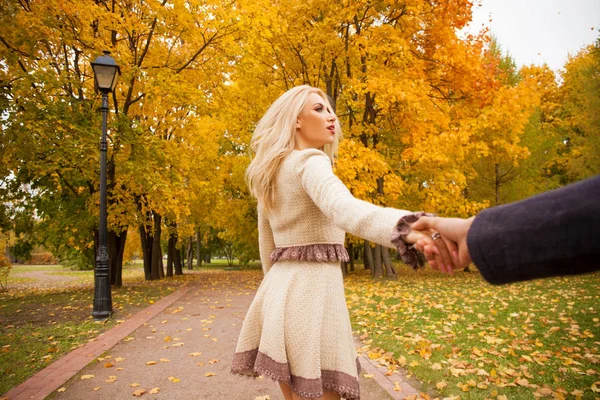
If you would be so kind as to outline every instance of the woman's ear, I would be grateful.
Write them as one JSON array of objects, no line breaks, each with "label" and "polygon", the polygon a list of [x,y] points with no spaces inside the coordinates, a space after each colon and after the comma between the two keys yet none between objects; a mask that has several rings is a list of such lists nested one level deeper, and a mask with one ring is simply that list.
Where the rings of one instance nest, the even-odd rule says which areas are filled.
[{"label": "woman's ear", "polygon": [[299,118],[298,117],[296,124],[296,129],[300,129],[301,127],[301,122]]}]

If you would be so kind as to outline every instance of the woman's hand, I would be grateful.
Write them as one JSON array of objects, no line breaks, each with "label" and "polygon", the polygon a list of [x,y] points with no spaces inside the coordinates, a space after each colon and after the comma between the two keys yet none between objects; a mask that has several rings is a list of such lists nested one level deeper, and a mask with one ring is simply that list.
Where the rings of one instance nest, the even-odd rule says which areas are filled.
[{"label": "woman's hand", "polygon": [[[415,244],[415,248],[425,254],[429,264],[433,268],[447,273],[452,274],[454,269],[459,268],[458,261],[450,255],[457,253],[457,247],[455,243],[442,237],[439,233],[431,229],[418,230],[412,229],[410,233],[402,237],[406,243],[411,243]],[[423,251],[427,248],[427,252]]]}]

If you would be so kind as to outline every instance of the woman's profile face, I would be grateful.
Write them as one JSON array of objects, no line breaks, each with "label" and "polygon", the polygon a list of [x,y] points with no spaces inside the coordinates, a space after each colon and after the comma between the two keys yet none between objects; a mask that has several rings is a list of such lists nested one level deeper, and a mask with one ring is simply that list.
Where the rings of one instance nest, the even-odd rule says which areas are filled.
[{"label": "woman's profile face", "polygon": [[298,116],[297,120],[296,129],[298,148],[302,149],[309,148],[320,148],[325,145],[333,143],[335,136],[335,124],[336,118],[326,101],[316,93],[310,93],[307,98],[306,104]]}]

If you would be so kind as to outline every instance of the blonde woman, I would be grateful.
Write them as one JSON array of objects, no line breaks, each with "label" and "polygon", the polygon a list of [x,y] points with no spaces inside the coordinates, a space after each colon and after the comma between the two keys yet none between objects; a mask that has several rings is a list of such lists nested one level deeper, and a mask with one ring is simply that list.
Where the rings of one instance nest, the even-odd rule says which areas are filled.
[{"label": "blonde woman", "polygon": [[258,220],[260,256],[265,276],[245,317],[232,363],[231,373],[249,376],[263,375],[278,382],[286,399],[360,399],[358,377],[360,366],[354,346],[350,321],[345,299],[340,261],[349,259],[344,247],[345,231],[388,247],[398,248],[405,260],[414,265],[418,262],[406,245],[421,239],[435,250],[437,267],[449,272],[453,267],[446,245],[439,235],[430,236],[410,229],[409,223],[415,221],[419,215],[403,210],[380,207],[354,198],[346,187],[333,173],[332,165],[341,135],[340,125],[326,96],[321,90],[308,86],[300,86],[287,91],[273,103],[256,127],[251,144],[255,155],[247,171],[247,182],[258,203]]}]

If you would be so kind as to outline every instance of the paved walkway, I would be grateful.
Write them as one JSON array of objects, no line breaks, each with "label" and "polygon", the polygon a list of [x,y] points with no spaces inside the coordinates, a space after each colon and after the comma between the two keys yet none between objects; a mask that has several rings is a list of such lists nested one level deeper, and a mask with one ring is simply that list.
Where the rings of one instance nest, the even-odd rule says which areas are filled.
[{"label": "paved walkway", "polygon": [[[10,400],[54,399],[58,400],[131,399],[137,391],[142,397],[184,400],[198,399],[283,400],[278,384],[267,378],[252,379],[230,374],[230,364],[244,316],[255,294],[254,290],[241,284],[208,280],[203,283],[196,283],[178,290],[101,335],[94,341],[69,353],[3,396]],[[375,365],[371,359],[360,357],[363,370],[360,378],[361,400],[401,399],[419,393],[402,381],[399,375],[385,376],[386,369]],[[402,390],[394,391],[395,381]],[[361,345],[357,338],[357,348]],[[364,375],[375,377],[367,379]]]}]

